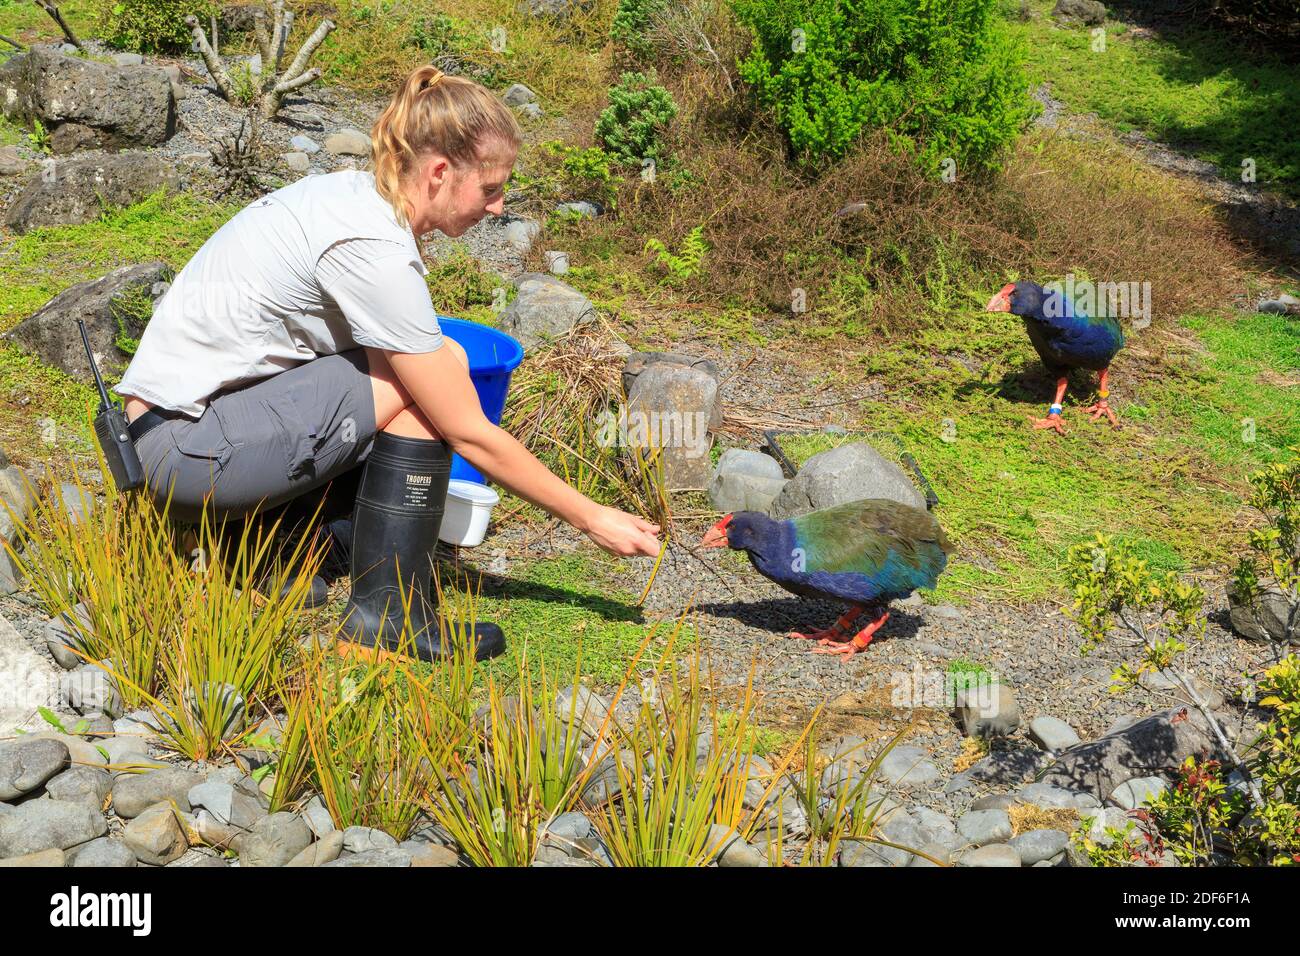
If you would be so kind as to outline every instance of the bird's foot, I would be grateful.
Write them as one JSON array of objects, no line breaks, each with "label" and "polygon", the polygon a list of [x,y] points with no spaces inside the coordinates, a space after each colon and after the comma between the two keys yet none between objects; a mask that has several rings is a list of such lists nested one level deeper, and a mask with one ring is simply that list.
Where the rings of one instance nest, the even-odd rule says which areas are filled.
[{"label": "bird's foot", "polygon": [[845,613],[829,628],[814,630],[809,633],[791,631],[786,634],[787,638],[794,638],[818,641],[822,643],[829,641],[837,643],[844,642],[848,636],[849,629],[853,622],[862,612],[860,608],[855,608]]},{"label": "bird's foot", "polygon": [[1063,425],[1063,421],[1059,412],[1053,410],[1046,418],[1040,419],[1031,419],[1031,423],[1035,429],[1051,429],[1062,435],[1066,434]]},{"label": "bird's foot", "polygon": [[1085,414],[1091,415],[1091,421],[1096,422],[1104,415],[1109,421],[1113,428],[1117,429],[1121,427],[1118,419],[1115,413],[1108,404],[1105,398],[1101,398],[1094,404],[1084,409]]},{"label": "bird's foot", "polygon": [[837,655],[841,656],[841,663],[846,663],[854,655],[864,650],[871,642],[875,634],[885,623],[889,617],[889,612],[884,612],[879,618],[861,630],[850,640],[826,638],[819,640],[819,647],[813,648],[812,653]]}]

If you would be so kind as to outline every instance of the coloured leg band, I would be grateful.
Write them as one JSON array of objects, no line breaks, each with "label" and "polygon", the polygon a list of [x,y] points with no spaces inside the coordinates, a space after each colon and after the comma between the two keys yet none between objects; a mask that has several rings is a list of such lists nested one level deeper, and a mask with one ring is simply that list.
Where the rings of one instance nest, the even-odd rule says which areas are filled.
[{"label": "coloured leg band", "polygon": [[1060,416],[1062,412],[1062,405],[1053,403],[1049,408],[1049,416],[1054,415]]}]

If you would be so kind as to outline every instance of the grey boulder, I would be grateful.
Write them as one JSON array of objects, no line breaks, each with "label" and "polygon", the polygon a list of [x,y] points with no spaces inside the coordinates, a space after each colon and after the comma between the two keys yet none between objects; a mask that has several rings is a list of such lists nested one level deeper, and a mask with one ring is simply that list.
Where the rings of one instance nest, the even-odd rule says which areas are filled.
[{"label": "grey boulder", "polygon": [[760,452],[729,447],[722,452],[709,484],[708,492],[711,506],[719,513],[730,513],[738,511],[754,511],[766,513],[784,487],[786,480],[779,464],[773,458]]},{"label": "grey boulder", "polygon": [[925,510],[926,500],[903,471],[869,445],[859,442],[846,444],[814,455],[806,461],[795,476],[787,482],[771,506],[769,514],[774,519],[782,520],[837,505],[865,499],[887,499]]},{"label": "grey boulder", "polygon": [[1270,586],[1262,588],[1259,594],[1248,600],[1244,599],[1233,586],[1229,586],[1227,595],[1229,604],[1229,619],[1233,630],[1247,640],[1262,643],[1300,643],[1300,613],[1294,613],[1288,598],[1276,587]]},{"label": "grey boulder", "polygon": [[1047,751],[1056,752],[1064,750],[1080,742],[1080,737],[1069,724],[1058,718],[1050,716],[1039,716],[1030,721],[1028,731],[1029,738]]},{"label": "grey boulder", "polygon": [[54,848],[65,850],[103,835],[107,829],[107,821],[102,813],[81,803],[73,803],[49,799],[27,800],[0,814],[0,858],[24,855]]},{"label": "grey boulder", "polygon": [[47,161],[42,171],[31,178],[25,188],[15,197],[6,214],[6,224],[20,235],[37,227],[88,223],[98,218],[107,209],[131,205],[160,189],[176,190],[178,181],[175,165],[151,154],[130,152]]},{"label": "grey boulder", "polygon": [[1019,727],[1020,714],[1015,694],[1012,688],[1004,683],[998,682],[959,690],[956,695],[956,714],[966,737],[998,737],[1009,736]]},{"label": "grey boulder", "polygon": [[1050,829],[1039,829],[1023,833],[1010,839],[1008,845],[1015,850],[1021,861],[1022,865],[1031,866],[1043,861],[1049,861],[1057,859],[1064,854],[1069,843],[1069,835],[1062,830]]},{"label": "grey boulder", "polygon": [[73,851],[68,865],[75,867],[133,867],[137,865],[136,853],[122,841],[108,837],[102,837],[91,841]]},{"label": "grey boulder", "polygon": [[37,46],[0,64],[0,109],[8,118],[26,123],[37,117],[50,131],[51,150],[59,154],[94,148],[119,149],[140,146],[157,146],[167,141],[177,129],[177,107],[170,77],[163,69],[146,67],[121,67],[64,55],[49,46]]},{"label": "grey boulder", "polygon": [[241,866],[268,867],[283,866],[304,850],[312,841],[312,832],[299,815],[284,811],[279,811],[259,820],[240,843],[239,856]]},{"label": "grey boulder", "polygon": [[154,866],[164,866],[182,857],[188,848],[186,836],[176,811],[170,803],[160,802],[147,808],[131,819],[122,831],[122,841],[135,855],[140,862]]},{"label": "grey boulder", "polygon": [[661,449],[665,485],[669,491],[706,490],[710,482],[711,465],[708,452],[713,440],[708,430],[720,404],[717,380],[698,368],[655,362],[636,377],[627,401],[627,444],[640,448],[643,455],[648,455],[652,446]]},{"label": "grey boulder", "polygon": [[151,806],[163,802],[174,802],[177,808],[185,812],[190,812],[191,808],[188,798],[190,789],[203,781],[202,775],[196,772],[170,767],[137,774],[121,775],[115,782],[112,789],[113,810],[119,817],[133,818]]},{"label": "grey boulder", "polygon": [[1104,22],[1106,14],[1105,5],[1097,0],[1058,0],[1052,11],[1052,17],[1062,24],[1070,25],[1079,24],[1090,26],[1097,26]]},{"label": "grey boulder", "polygon": [[[131,357],[117,347],[116,340],[120,333],[121,300],[142,290],[152,296],[161,295],[173,272],[165,263],[159,261],[118,268],[99,279],[76,284],[56,296],[38,311],[4,334],[3,338],[85,384],[94,385],[79,334],[68,333],[77,329],[77,319],[84,320],[92,348],[106,381],[125,368]],[[129,335],[139,335],[144,328],[127,321]]]},{"label": "grey boulder", "polygon": [[70,765],[69,749],[61,741],[46,739],[26,740],[20,737],[11,741],[0,743],[0,801],[9,801],[38,789]]},{"label": "grey boulder", "polygon": [[1073,790],[1086,790],[1100,799],[1110,795],[1120,784],[1135,777],[1172,775],[1190,755],[1204,759],[1223,758],[1207,721],[1195,707],[1185,706],[1160,712],[1098,739],[1080,744],[1061,755],[1043,774],[1041,782]]},{"label": "grey boulder", "polygon": [[517,339],[526,350],[535,348],[549,341],[563,336],[579,325],[591,322],[596,316],[595,308],[585,295],[565,283],[546,273],[524,273],[515,279],[518,290],[516,297],[500,314],[499,323],[501,330]]},{"label": "grey boulder", "polygon": [[104,801],[112,786],[112,776],[106,771],[97,767],[75,765],[69,767],[49,780],[44,787],[51,798],[71,803],[82,803],[98,811],[102,808]]}]

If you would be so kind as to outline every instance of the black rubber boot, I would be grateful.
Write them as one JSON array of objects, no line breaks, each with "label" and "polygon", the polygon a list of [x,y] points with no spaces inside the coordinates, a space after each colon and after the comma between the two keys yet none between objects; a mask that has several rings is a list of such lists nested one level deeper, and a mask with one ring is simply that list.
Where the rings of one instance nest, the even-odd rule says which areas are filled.
[{"label": "black rubber boot", "polygon": [[[445,441],[404,437],[379,431],[365,464],[353,514],[351,551],[352,591],[345,612],[343,636],[367,647],[398,651],[404,621],[403,596],[409,594],[411,635],[419,659],[432,662],[443,657],[436,596],[433,590],[434,554],[445,505],[450,474],[451,452]],[[476,659],[483,660],[505,652],[505,637],[497,625],[487,622],[475,622]]]}]

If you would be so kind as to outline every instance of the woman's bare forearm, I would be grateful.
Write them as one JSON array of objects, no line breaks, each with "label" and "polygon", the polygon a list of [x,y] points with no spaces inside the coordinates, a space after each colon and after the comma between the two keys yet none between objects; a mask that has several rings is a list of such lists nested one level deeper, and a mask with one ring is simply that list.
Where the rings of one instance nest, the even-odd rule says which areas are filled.
[{"label": "woman's bare forearm", "polygon": [[588,518],[595,503],[554,474],[516,439],[502,428],[485,421],[484,426],[471,436],[446,439],[456,453],[514,494],[538,506],[581,531],[588,531]]},{"label": "woman's bare forearm", "polygon": [[462,349],[441,348],[429,353],[385,353],[402,385],[435,429],[461,457],[518,496],[540,507],[585,533],[590,529],[592,517],[601,507],[552,473],[516,439],[484,416],[479,398],[470,378]]}]

